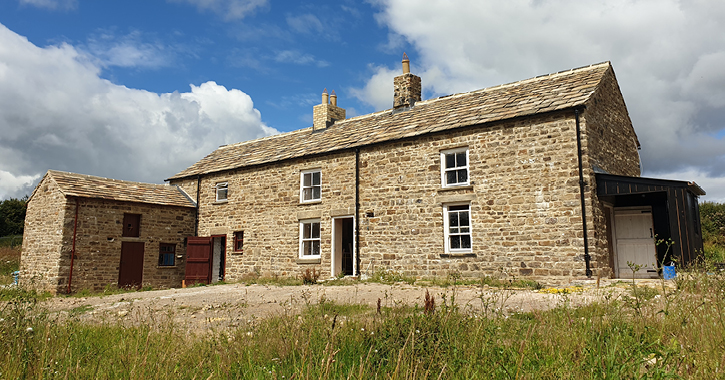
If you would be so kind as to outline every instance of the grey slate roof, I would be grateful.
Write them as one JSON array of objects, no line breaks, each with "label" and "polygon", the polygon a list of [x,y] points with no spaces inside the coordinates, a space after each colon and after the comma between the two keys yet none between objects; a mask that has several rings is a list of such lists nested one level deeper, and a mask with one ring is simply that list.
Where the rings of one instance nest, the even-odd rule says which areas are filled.
[{"label": "grey slate roof", "polygon": [[221,147],[183,171],[169,178],[171,180],[273,162],[310,155],[321,154],[461,127],[480,124],[564,109],[583,105],[594,92],[608,71],[612,70],[609,62],[597,64],[489,88],[417,102],[414,107],[403,112],[384,111],[339,121],[325,130],[312,132],[312,127]]},{"label": "grey slate roof", "polygon": [[60,171],[50,170],[45,175],[58,184],[61,192],[66,196],[112,200],[152,204],[195,208],[195,203],[178,186],[154,184],[126,181]]}]

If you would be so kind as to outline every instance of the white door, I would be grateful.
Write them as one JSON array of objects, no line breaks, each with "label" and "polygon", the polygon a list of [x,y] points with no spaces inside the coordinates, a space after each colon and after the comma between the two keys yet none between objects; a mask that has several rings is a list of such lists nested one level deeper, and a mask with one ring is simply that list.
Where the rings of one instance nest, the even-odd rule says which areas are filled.
[{"label": "white door", "polygon": [[634,275],[635,278],[657,278],[656,249],[654,242],[654,236],[651,207],[646,208],[627,209],[619,210],[615,209],[615,221],[614,225],[615,229],[618,273],[620,278],[632,278],[633,272],[627,262],[642,266]]}]

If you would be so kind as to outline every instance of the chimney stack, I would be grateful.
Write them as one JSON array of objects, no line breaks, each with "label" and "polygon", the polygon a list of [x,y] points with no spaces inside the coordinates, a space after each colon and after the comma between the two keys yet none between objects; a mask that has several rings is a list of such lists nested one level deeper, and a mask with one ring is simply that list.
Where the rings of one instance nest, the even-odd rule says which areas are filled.
[{"label": "chimney stack", "polygon": [[322,94],[322,103],[313,107],[313,131],[323,130],[329,127],[338,120],[344,120],[346,117],[346,110],[337,106],[337,96],[334,90],[333,90],[331,95],[328,95],[327,89],[325,88]]},{"label": "chimney stack", "polygon": [[393,106],[394,110],[402,110],[408,108],[412,108],[416,102],[421,100],[421,78],[415,75],[410,73],[410,62],[406,53],[404,53],[402,62],[403,74],[394,78],[394,99]]}]

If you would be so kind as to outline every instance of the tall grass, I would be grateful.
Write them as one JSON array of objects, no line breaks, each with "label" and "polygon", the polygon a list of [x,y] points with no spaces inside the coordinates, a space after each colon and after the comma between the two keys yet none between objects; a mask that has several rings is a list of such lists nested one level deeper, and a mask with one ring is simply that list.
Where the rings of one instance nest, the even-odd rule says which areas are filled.
[{"label": "tall grass", "polygon": [[469,314],[437,299],[435,311],[425,313],[422,306],[371,309],[358,305],[338,304],[324,299],[311,303],[301,314],[283,314],[263,320],[251,320],[233,330],[190,334],[185,325],[176,323],[173,315],[160,316],[153,322],[107,320],[99,324],[82,323],[71,314],[61,319],[44,311],[35,301],[35,295],[17,289],[12,301],[0,305],[0,378],[104,378],[149,379],[191,378],[202,379],[492,379],[622,379],[637,378],[660,379],[679,378],[708,379],[725,377],[725,278],[721,275],[698,271],[679,274],[677,291],[666,288],[628,293],[616,297],[603,289],[598,301],[584,307],[572,307],[563,293],[558,307],[552,310],[513,314]]},{"label": "tall grass", "polygon": [[12,272],[19,270],[20,257],[20,253],[21,251],[20,247],[11,248],[9,247],[0,247],[0,285],[5,285],[9,284],[13,282]]}]

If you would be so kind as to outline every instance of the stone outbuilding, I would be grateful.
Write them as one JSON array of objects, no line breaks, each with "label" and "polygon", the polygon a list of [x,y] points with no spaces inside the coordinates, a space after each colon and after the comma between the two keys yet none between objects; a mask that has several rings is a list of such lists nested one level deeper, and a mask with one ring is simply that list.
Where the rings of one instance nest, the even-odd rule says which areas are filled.
[{"label": "stone outbuilding", "polygon": [[185,271],[185,239],[194,234],[195,203],[177,186],[131,182],[50,170],[45,174],[28,201],[20,269],[22,285],[54,293],[75,292],[82,289],[100,290],[107,286],[134,287],[146,286],[161,287],[181,287]]},{"label": "stone outbuilding", "polygon": [[[187,267],[188,281],[237,280],[248,274],[295,276],[313,267],[325,277],[369,275],[378,270],[392,270],[416,277],[443,277],[453,273],[474,277],[504,273],[518,277],[561,282],[584,276],[654,277],[663,261],[653,237],[673,238],[672,256],[685,263],[695,258],[702,247],[696,198],[705,192],[693,183],[640,179],[639,144],[611,64],[607,62],[470,92],[421,101],[421,78],[411,73],[405,56],[402,74],[394,79],[393,109],[347,119],[343,108],[324,90],[321,104],[313,107],[313,127],[221,147],[185,170],[167,179],[198,201],[198,237],[194,237],[195,262]],[[615,180],[657,183],[654,187],[608,193],[598,188]],[[646,265],[646,270],[633,274],[626,262]]]}]

